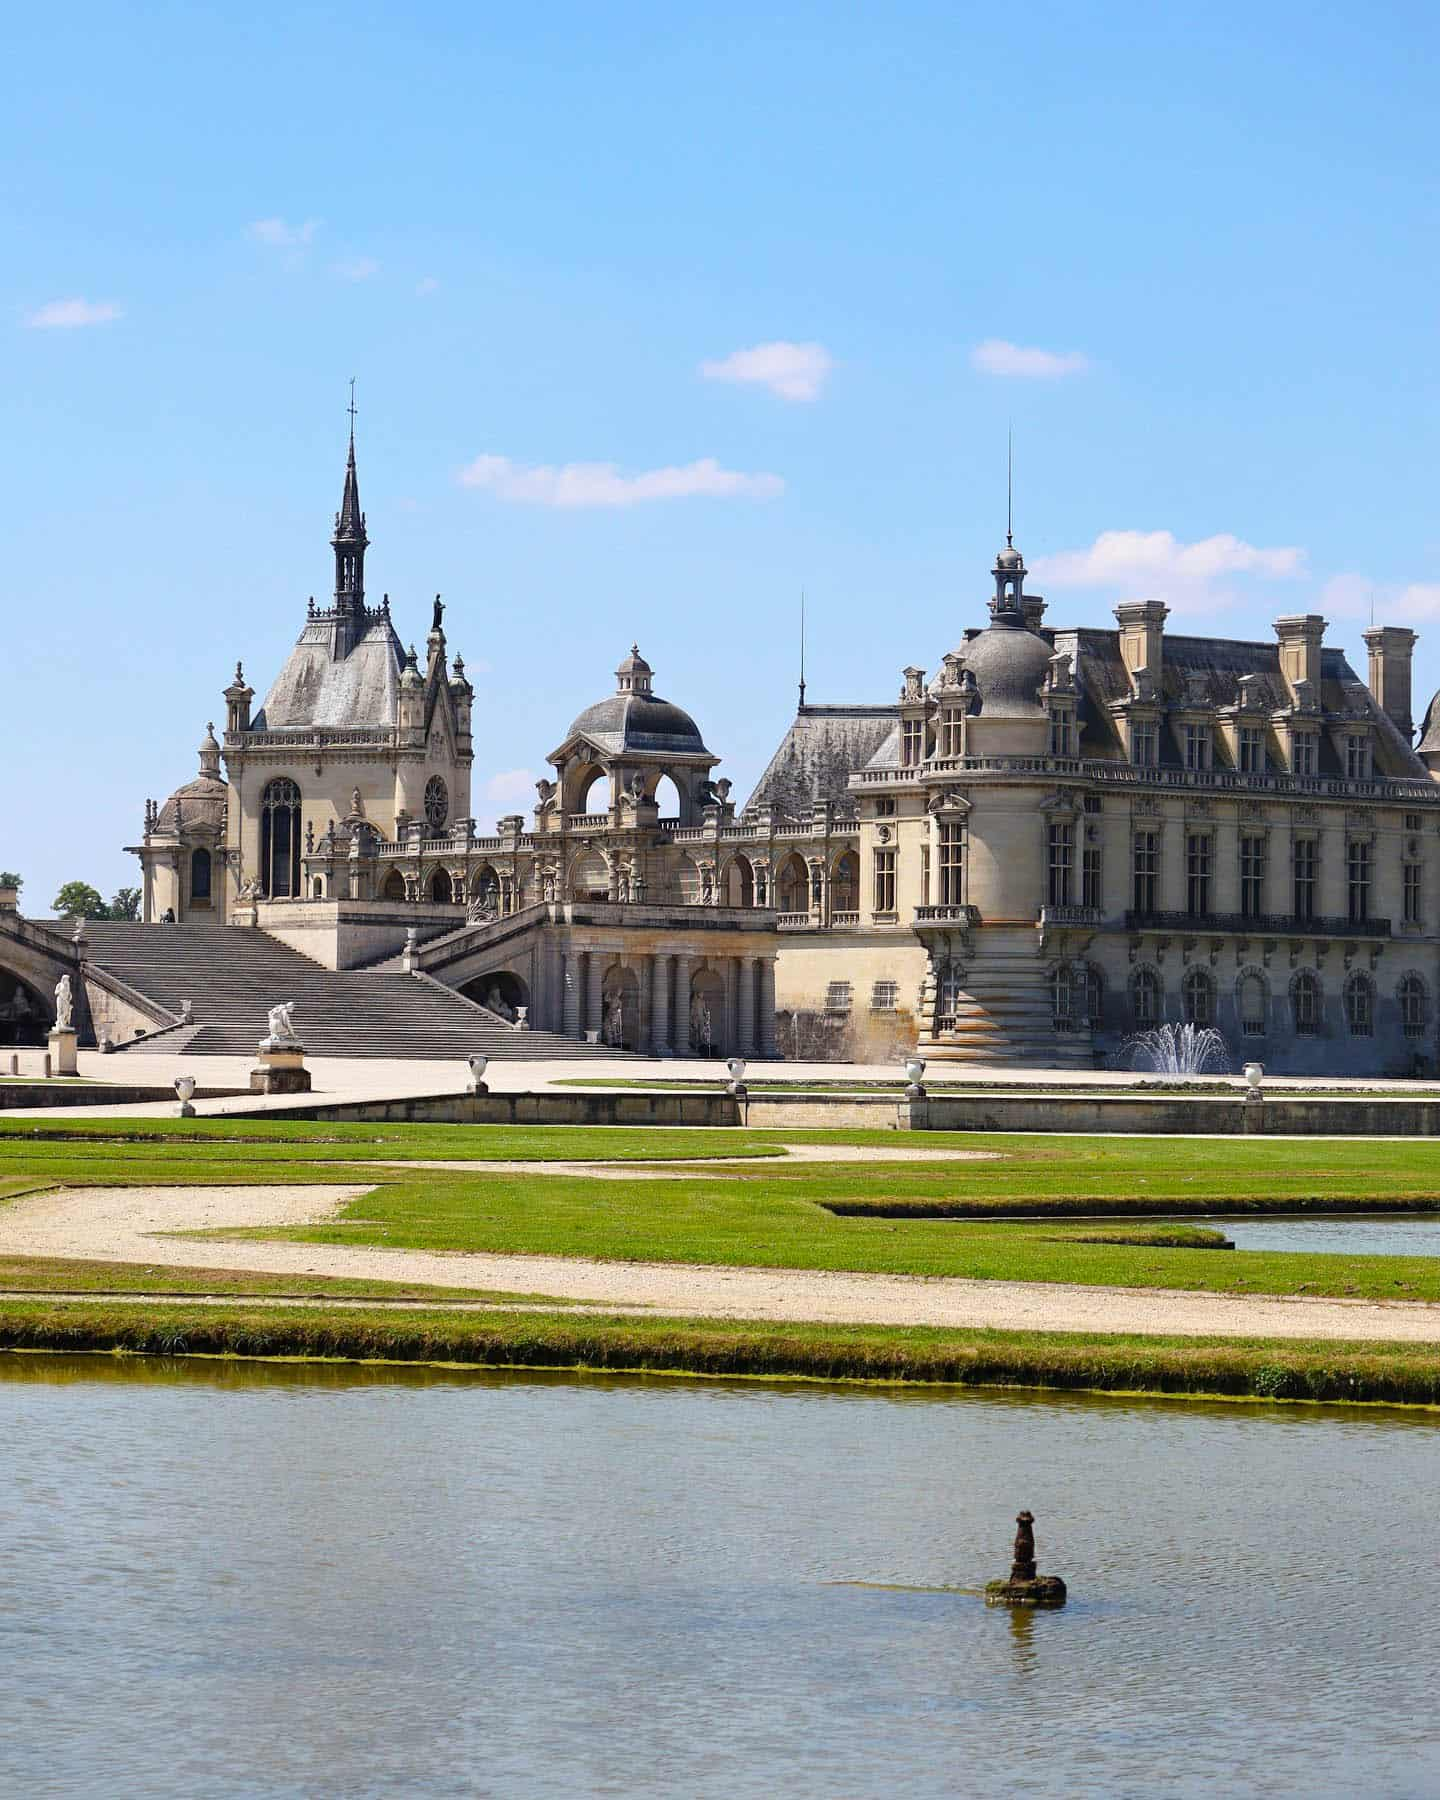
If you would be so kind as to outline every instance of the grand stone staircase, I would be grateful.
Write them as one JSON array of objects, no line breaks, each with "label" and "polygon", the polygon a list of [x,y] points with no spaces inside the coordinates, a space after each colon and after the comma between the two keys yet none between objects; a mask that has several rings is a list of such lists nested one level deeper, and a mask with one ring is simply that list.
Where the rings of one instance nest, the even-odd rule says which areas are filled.
[{"label": "grand stone staircase", "polygon": [[[1044,966],[1037,957],[1033,928],[986,927],[968,972],[964,990],[957,998],[952,1024],[922,1042],[923,1053],[937,1061],[982,1064],[1026,1063],[1032,1066],[1093,1068],[1092,1033],[1085,1029],[1057,1030],[1054,1023],[1052,995]],[[935,998],[927,993],[926,999],[933,1008]]]},{"label": "grand stone staircase", "polygon": [[484,1054],[506,1061],[572,1060],[619,1054],[544,1031],[518,1031],[497,1015],[430,979],[390,971],[329,971],[260,930],[191,924],[157,925],[93,920],[86,925],[87,960],[177,1017],[190,1000],[195,1023],[157,1031],[123,1045],[126,1054],[251,1055],[266,1031],[269,1006],[294,1000],[296,1030],[310,1055],[442,1059]]}]

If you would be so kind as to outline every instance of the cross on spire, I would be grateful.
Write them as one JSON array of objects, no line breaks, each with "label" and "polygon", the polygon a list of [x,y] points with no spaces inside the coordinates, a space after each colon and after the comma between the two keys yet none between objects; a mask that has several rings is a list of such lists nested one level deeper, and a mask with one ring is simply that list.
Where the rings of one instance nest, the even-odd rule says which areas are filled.
[{"label": "cross on spire", "polygon": [[350,429],[349,434],[352,450],[354,442],[354,422],[357,410],[355,406],[355,394],[356,378],[352,377],[349,381],[350,401],[347,409],[350,420]]}]

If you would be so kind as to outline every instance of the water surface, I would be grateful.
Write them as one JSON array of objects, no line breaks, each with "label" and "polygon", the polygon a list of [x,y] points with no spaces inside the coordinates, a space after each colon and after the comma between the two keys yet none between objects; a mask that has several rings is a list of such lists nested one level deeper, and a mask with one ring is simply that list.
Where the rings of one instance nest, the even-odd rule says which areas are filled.
[{"label": "water surface", "polygon": [[[1432,1683],[1440,1660],[1440,1564],[1432,1553],[1437,1426],[1427,1414],[831,1388],[277,1365],[0,1356],[0,1429],[9,1477],[0,1488],[0,1651],[8,1676],[0,1726],[3,1791],[33,1795],[396,1795],[800,1797],[1435,1794],[1440,1788]],[[1004,1574],[1018,1506],[1037,1512],[1042,1567],[1071,1583],[1070,1607],[1040,1616],[987,1611],[975,1597],[919,1590]]]},{"label": "water surface", "polygon": [[1186,1221],[1222,1231],[1239,1250],[1286,1251],[1348,1255],[1391,1255],[1440,1256],[1440,1214],[1375,1215],[1330,1215],[1231,1217],[1207,1217]]}]

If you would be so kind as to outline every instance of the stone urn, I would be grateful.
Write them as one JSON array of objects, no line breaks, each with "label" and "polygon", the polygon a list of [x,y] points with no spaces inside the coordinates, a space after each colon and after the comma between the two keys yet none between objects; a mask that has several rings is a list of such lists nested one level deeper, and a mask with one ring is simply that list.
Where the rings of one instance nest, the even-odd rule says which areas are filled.
[{"label": "stone urn", "polygon": [[195,1076],[183,1075],[174,1079],[174,1088],[180,1103],[178,1117],[187,1118],[196,1116],[192,1102],[196,1084]]},{"label": "stone urn", "polygon": [[476,1094],[486,1094],[489,1090],[483,1078],[488,1065],[488,1055],[478,1054],[469,1056],[467,1060],[470,1073],[470,1092]]},{"label": "stone urn", "polygon": [[905,1094],[906,1099],[912,1101],[926,1099],[926,1091],[923,1085],[923,1079],[926,1067],[926,1060],[918,1055],[912,1055],[905,1058],[903,1065],[907,1083]]},{"label": "stone urn", "polygon": [[1249,1091],[1246,1099],[1259,1097],[1264,1074],[1264,1066],[1257,1062],[1252,1061],[1244,1064],[1243,1069],[1244,1079],[1248,1085]]},{"label": "stone urn", "polygon": [[727,1084],[727,1092],[738,1100],[744,1100],[747,1096],[747,1090],[743,1082],[747,1065],[744,1059],[737,1057],[727,1059],[726,1067],[730,1078]]}]

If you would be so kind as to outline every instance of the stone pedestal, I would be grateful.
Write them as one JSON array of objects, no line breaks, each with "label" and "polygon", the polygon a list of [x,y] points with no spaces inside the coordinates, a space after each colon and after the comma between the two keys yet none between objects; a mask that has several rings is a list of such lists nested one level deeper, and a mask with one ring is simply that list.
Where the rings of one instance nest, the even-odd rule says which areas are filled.
[{"label": "stone pedestal", "polygon": [[77,1035],[73,1028],[56,1026],[49,1034],[50,1072],[58,1076],[76,1076],[78,1072],[77,1047]]},{"label": "stone pedestal", "polygon": [[996,1580],[987,1583],[985,1597],[987,1605],[1051,1608],[1061,1607],[1066,1604],[1067,1592],[1064,1580],[1055,1576],[1034,1576],[1027,1579]]},{"label": "stone pedestal", "polygon": [[252,1092],[266,1094],[310,1093],[312,1085],[310,1072],[304,1067],[304,1046],[297,1044],[273,1046],[262,1040],[257,1051],[257,1061],[250,1071],[250,1088]]}]

